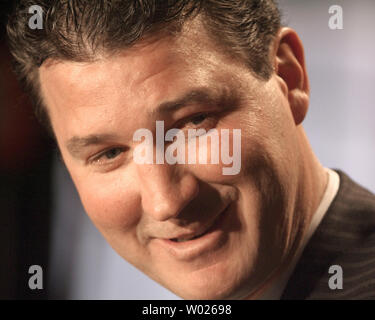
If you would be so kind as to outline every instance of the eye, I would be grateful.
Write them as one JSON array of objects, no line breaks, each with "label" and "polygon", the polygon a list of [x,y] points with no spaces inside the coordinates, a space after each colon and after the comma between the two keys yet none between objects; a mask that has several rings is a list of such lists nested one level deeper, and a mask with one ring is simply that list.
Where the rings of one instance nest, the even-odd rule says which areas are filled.
[{"label": "eye", "polygon": [[194,118],[191,118],[189,122],[190,122],[195,125],[198,125],[205,121],[207,119],[208,115],[207,113],[203,113],[193,117]]},{"label": "eye", "polygon": [[210,112],[200,112],[202,113],[197,113],[186,118],[182,120],[176,124],[176,128],[178,128],[182,130],[187,130],[194,129],[196,130],[203,129],[207,131],[214,128],[217,124],[219,119],[219,117],[216,113]]},{"label": "eye", "polygon": [[110,149],[101,155],[108,159],[110,159],[108,160],[116,158],[121,152],[122,154],[123,149],[119,148],[112,148],[114,149]]},{"label": "eye", "polygon": [[108,151],[103,152],[89,161],[91,163],[97,164],[101,164],[107,162],[109,162],[116,158],[122,153],[124,152],[124,148],[116,147],[117,148],[113,148],[106,150]]}]

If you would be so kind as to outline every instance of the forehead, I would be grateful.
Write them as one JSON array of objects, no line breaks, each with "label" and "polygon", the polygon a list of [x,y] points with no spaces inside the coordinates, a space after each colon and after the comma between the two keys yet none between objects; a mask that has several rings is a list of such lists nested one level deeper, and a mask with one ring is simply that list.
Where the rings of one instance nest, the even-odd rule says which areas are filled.
[{"label": "forehead", "polygon": [[[94,61],[86,62],[58,61],[53,61],[42,66],[40,70],[40,78],[42,93],[46,103],[52,113],[55,111],[55,107],[61,104],[62,100],[67,101],[72,100],[65,105],[77,108],[81,106],[80,100],[85,106],[94,99],[98,105],[103,100],[111,98],[114,99],[118,96],[140,94],[139,90],[145,90],[150,86],[151,80],[165,73],[172,73],[173,69],[182,68],[183,64],[179,56],[172,47],[164,45],[163,40],[140,48],[139,49],[123,50],[115,55],[98,56]],[[141,95],[145,95],[144,91]]]},{"label": "forehead", "polygon": [[133,46],[125,49],[115,54],[110,52],[97,55],[94,61],[83,63],[78,63],[70,61],[63,61],[49,60],[41,66],[39,73],[43,89],[43,84],[50,84],[50,80],[58,85],[64,84],[70,86],[71,89],[78,88],[83,92],[88,91],[96,87],[101,86],[103,82],[111,83],[112,78],[111,75],[116,75],[122,72],[122,77],[126,76],[125,67],[130,70],[129,75],[132,79],[137,78],[138,83],[167,68],[171,69],[174,66],[189,68],[190,65],[193,69],[201,68],[203,73],[211,65],[213,70],[220,61],[222,57],[228,54],[222,48],[217,46],[213,39],[208,35],[201,21],[201,17],[199,16],[192,21],[186,22],[180,33],[174,34],[175,35],[164,32],[141,41]]}]

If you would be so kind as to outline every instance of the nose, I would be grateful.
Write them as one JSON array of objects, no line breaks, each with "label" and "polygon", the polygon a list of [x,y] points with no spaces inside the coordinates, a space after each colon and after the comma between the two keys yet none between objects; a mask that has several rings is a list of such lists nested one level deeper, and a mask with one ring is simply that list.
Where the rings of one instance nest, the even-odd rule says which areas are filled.
[{"label": "nose", "polygon": [[138,175],[140,183],[140,191],[142,199],[142,203],[143,211],[154,219],[160,221],[164,221],[172,218],[176,218],[186,205],[190,203],[197,195],[199,191],[199,185],[197,179],[191,174],[185,171],[178,170],[176,166],[165,164],[143,164],[137,166]]}]

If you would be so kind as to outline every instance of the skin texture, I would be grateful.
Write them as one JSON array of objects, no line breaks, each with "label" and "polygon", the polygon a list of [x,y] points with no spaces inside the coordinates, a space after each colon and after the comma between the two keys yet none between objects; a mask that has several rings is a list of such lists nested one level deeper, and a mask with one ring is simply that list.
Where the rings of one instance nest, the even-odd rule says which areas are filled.
[{"label": "skin texture", "polygon": [[[229,55],[211,40],[199,23],[199,18],[186,24],[178,37],[162,38],[156,41],[144,41],[133,47],[114,54],[100,55],[94,62],[46,61],[39,70],[42,95],[49,112],[61,154],[75,184],[87,214],[113,248],[125,259],[152,278],[184,299],[232,299],[255,298],[275,280],[292,258],[325,190],[326,178],[324,171],[311,150],[301,125],[308,109],[309,89],[301,41],[292,29],[282,28],[272,43],[269,53],[276,71],[268,81],[260,80],[242,63]],[[160,164],[140,165],[132,161],[132,152],[138,143],[132,141],[133,133],[141,127],[155,132],[155,120],[164,120],[166,132],[169,128],[242,129],[242,165],[240,174],[229,176],[222,175],[223,163],[212,165],[176,165]],[[222,217],[219,227],[220,240],[210,250],[192,258],[176,258],[163,244],[161,240],[199,229],[216,220],[218,216]],[[160,103],[176,99],[193,88],[204,88],[219,98],[211,102],[194,102],[178,110],[162,113],[156,108]],[[67,146],[71,137],[90,137],[96,144]],[[106,140],[99,140],[92,135],[106,135]],[[202,121],[201,112],[209,114]]]}]

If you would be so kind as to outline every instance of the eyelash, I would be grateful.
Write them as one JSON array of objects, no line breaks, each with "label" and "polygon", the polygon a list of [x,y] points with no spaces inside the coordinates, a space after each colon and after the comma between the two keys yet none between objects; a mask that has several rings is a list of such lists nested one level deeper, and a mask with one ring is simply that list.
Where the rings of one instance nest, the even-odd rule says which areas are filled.
[{"label": "eyelash", "polygon": [[[181,128],[182,127],[189,123],[190,123],[194,122],[192,121],[201,117],[205,117],[204,118],[201,122],[197,124],[192,124],[194,125],[190,128],[193,129],[198,129],[202,128],[202,124],[203,124],[210,121],[216,122],[216,120],[213,114],[207,112],[203,112],[194,115],[181,122],[180,126],[176,126]],[[216,125],[213,123],[211,123],[211,126],[213,127]]]},{"label": "eyelash", "polygon": [[[95,164],[100,165],[103,163],[99,163],[101,159],[111,152],[112,151],[116,150],[116,151],[120,150],[120,153],[124,152],[125,148],[121,147],[113,147],[102,152],[98,155],[93,157],[93,158],[88,161],[89,164]],[[118,156],[118,153],[114,158],[106,160],[106,163],[110,163],[114,161],[115,161]]]},{"label": "eyelash", "polygon": [[[126,149],[122,147],[112,147],[102,152],[96,156],[95,156],[87,161],[91,165],[104,165],[109,164],[117,160],[119,154],[123,153]],[[205,112],[201,112],[203,113],[196,114],[190,117],[185,120],[181,121],[180,125],[176,126],[177,128],[182,127],[187,124],[193,122],[193,120],[198,119],[204,117],[204,118],[200,123],[192,125],[195,126],[189,129],[200,129],[202,124],[206,122],[212,120],[210,121],[215,120],[212,114]],[[105,163],[100,163],[101,161],[100,160],[108,154],[114,150],[119,151],[120,149],[120,151],[114,158],[105,160]]]}]

